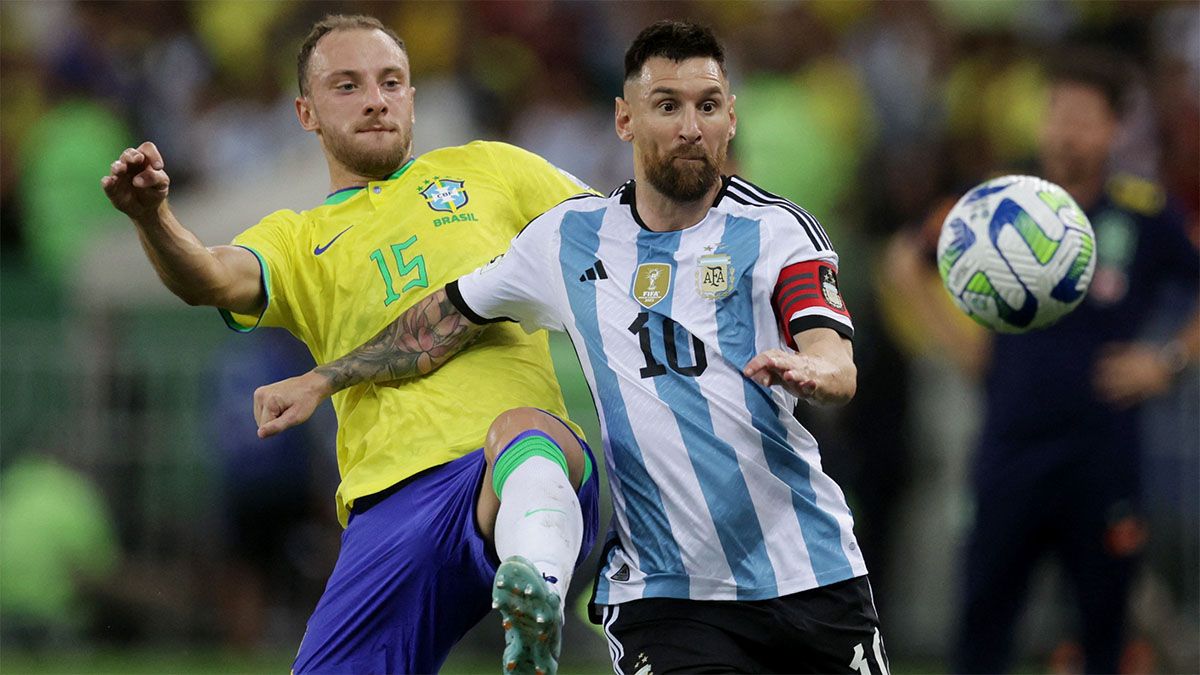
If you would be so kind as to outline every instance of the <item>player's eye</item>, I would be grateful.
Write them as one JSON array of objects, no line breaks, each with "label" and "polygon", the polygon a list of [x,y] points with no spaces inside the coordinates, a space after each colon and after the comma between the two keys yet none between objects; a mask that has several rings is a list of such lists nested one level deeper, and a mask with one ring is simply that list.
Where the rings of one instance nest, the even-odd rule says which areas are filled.
[{"label": "player's eye", "polygon": [[665,112],[670,113],[676,111],[677,107],[674,101],[664,101],[659,104],[658,108]]},{"label": "player's eye", "polygon": [[338,91],[342,91],[347,92],[354,90],[356,86],[354,83],[349,82],[345,82],[337,85],[335,87]]},{"label": "player's eye", "polygon": [[718,105],[713,101],[705,101],[700,107],[702,112],[709,113],[716,112],[718,109]]},{"label": "player's eye", "polygon": [[391,89],[395,89],[400,88],[401,84],[398,80],[392,79],[384,82],[384,87]]}]

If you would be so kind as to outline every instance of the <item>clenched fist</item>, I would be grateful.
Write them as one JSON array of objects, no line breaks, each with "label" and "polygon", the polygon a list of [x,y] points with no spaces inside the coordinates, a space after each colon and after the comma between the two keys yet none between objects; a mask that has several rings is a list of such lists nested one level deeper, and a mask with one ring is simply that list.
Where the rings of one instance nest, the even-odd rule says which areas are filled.
[{"label": "clenched fist", "polygon": [[101,184],[106,194],[115,207],[136,221],[155,212],[166,199],[169,189],[170,179],[164,168],[163,158],[154,144],[147,141],[137,147],[124,150],[118,159],[111,164],[109,174],[101,179]]},{"label": "clenched fist", "polygon": [[328,379],[321,375],[310,371],[309,373],[260,387],[254,393],[254,414],[258,427],[258,437],[264,438],[274,435],[294,426],[298,425],[309,419],[319,404],[332,394]]}]

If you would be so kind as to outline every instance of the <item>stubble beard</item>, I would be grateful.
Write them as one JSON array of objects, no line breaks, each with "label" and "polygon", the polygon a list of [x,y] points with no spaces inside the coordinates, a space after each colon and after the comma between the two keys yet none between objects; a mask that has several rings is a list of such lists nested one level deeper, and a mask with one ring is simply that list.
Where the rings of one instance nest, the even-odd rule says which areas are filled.
[{"label": "stubble beard", "polygon": [[336,160],[356,175],[374,178],[385,178],[397,170],[407,158],[411,145],[411,131],[401,128],[391,137],[394,141],[385,143],[375,142],[370,144],[364,139],[356,138],[353,131],[348,135],[327,130],[323,132],[326,150]]},{"label": "stubble beard", "polygon": [[[725,160],[727,149],[719,148],[715,157],[702,149],[694,154],[688,154],[673,150],[664,155],[652,155],[646,152],[644,159],[647,179],[653,187],[666,197],[674,201],[684,203],[694,202],[704,197],[720,178],[720,172]],[[699,160],[701,161],[684,161],[680,156]]]}]

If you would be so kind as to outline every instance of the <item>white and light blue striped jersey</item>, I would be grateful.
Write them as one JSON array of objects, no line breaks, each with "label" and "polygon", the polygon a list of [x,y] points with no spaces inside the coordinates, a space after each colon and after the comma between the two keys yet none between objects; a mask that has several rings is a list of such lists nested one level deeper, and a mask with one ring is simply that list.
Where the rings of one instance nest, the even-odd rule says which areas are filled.
[{"label": "white and light blue striped jersey", "polygon": [[781,387],[764,387],[743,376],[742,369],[758,352],[791,344],[781,325],[796,331],[827,325],[850,337],[853,328],[836,287],[836,255],[818,222],[803,210],[736,177],[730,177],[703,221],[682,231],[655,232],[645,228],[637,214],[632,180],[608,198],[584,195],[561,203],[529,224],[504,256],[446,287],[454,304],[473,321],[517,320],[528,330],[546,328],[570,334],[598,409],[615,513],[596,595],[597,604],[615,604],[646,597],[755,600],[778,597],[866,574],[866,568],[852,532],[852,517],[840,488],[822,470],[816,441],[791,413],[797,400]]}]

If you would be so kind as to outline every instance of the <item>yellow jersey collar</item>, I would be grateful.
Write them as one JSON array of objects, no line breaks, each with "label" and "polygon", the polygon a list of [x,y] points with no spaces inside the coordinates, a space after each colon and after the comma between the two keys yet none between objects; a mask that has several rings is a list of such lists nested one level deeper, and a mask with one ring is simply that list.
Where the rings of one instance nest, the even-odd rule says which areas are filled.
[{"label": "yellow jersey collar", "polygon": [[[327,196],[322,205],[330,205],[339,204],[351,198],[366,186],[354,186],[335,191]],[[415,162],[415,158],[411,158],[401,166],[401,167],[391,174],[384,180],[393,180],[400,177]]]}]

